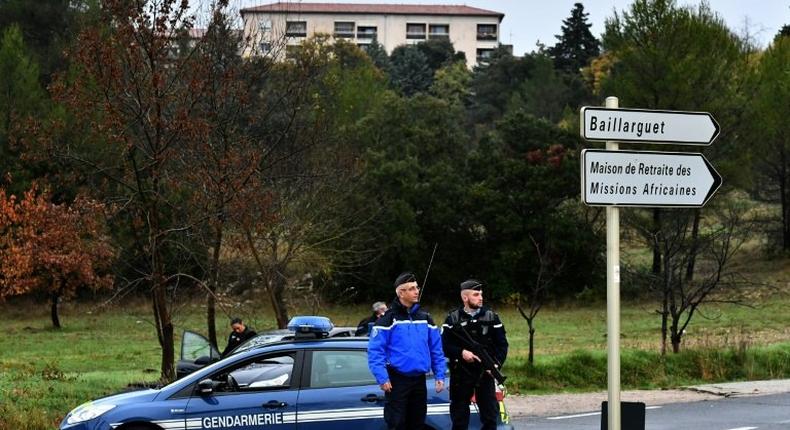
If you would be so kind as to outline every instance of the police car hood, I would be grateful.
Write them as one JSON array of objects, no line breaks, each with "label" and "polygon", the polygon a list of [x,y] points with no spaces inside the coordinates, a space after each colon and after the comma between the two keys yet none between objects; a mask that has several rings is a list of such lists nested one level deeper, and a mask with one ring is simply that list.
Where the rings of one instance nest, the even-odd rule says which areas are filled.
[{"label": "police car hood", "polygon": [[145,389],[129,392],[119,393],[95,400],[91,403],[98,404],[109,404],[120,405],[130,403],[138,403],[142,402],[153,401],[156,396],[160,391],[155,389]]}]

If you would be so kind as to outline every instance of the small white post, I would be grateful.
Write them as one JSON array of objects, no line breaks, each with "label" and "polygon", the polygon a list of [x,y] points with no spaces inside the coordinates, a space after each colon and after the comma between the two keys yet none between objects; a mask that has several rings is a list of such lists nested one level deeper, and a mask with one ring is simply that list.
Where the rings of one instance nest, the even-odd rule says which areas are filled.
[{"label": "small white post", "polygon": [[[607,359],[608,381],[608,430],[621,430],[620,376],[620,283],[619,207],[609,206],[606,209],[607,244],[607,346],[608,352]],[[619,99],[616,97],[606,97],[605,108],[619,108]],[[615,151],[619,149],[618,141],[606,141],[606,150]]]}]

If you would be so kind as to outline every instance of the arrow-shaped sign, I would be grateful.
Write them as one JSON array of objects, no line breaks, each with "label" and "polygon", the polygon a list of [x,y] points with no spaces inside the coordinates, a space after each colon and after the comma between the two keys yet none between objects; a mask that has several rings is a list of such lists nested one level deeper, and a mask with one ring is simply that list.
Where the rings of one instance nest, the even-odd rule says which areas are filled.
[{"label": "arrow-shaped sign", "polygon": [[693,145],[710,145],[718,136],[721,128],[711,114],[704,112],[646,110],[642,109],[614,109],[598,107],[582,107],[580,116],[582,137],[587,140],[600,141],[642,142],[653,143]]},{"label": "arrow-shaped sign", "polygon": [[593,206],[691,207],[703,207],[722,184],[722,178],[704,156],[698,153],[684,153],[641,151],[612,151],[588,149],[582,151],[582,199],[585,204]]}]

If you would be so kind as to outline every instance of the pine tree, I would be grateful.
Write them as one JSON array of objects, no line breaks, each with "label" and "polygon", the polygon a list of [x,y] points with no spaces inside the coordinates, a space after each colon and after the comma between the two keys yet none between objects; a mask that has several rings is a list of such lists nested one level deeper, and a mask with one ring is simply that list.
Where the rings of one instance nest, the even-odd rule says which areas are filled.
[{"label": "pine tree", "polygon": [[0,34],[13,26],[19,27],[24,38],[32,60],[38,64],[40,73],[38,77],[44,85],[49,84],[53,73],[66,70],[68,62],[63,53],[80,26],[80,18],[86,16],[91,10],[98,9],[97,2],[90,0],[0,0]]},{"label": "pine tree", "polygon": [[563,21],[562,34],[555,37],[560,41],[547,51],[554,61],[555,68],[571,73],[576,73],[588,64],[591,59],[597,57],[600,53],[600,42],[594,37],[590,31],[591,24],[587,22],[588,13],[584,13],[584,6],[580,3],[575,3],[574,8],[571,12],[571,16]]},{"label": "pine tree", "polygon": [[46,94],[39,83],[39,69],[37,63],[33,61],[23,40],[22,32],[18,26],[12,25],[4,31],[0,40],[0,186],[11,187],[11,192],[19,192],[27,186],[29,172],[20,159],[19,148],[13,144],[13,136],[18,137],[23,130],[23,122],[30,116],[41,115]]},{"label": "pine tree", "polygon": [[373,39],[371,43],[365,50],[367,54],[371,59],[374,65],[381,70],[387,72],[390,67],[390,63],[388,55],[384,46],[379,43],[376,39]]},{"label": "pine tree", "polygon": [[774,38],[774,42],[778,42],[781,38],[786,37],[790,37],[790,25],[786,24],[779,31],[775,36]]},{"label": "pine tree", "polygon": [[393,86],[406,96],[411,96],[419,92],[426,92],[431,85],[433,80],[433,73],[429,65],[428,58],[414,45],[402,45],[395,48],[390,57],[390,79]]}]

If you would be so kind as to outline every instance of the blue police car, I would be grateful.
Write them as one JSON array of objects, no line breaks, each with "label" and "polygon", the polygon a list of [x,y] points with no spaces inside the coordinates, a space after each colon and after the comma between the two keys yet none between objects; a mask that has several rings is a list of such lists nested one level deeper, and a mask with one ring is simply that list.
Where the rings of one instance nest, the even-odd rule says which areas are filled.
[{"label": "blue police car", "polygon": [[[228,357],[205,367],[160,389],[152,389],[114,395],[89,402],[77,407],[64,418],[59,428],[73,430],[135,430],[212,429],[250,430],[267,428],[310,430],[386,429],[383,419],[384,396],[367,366],[367,338],[326,338],[333,325],[328,319],[321,317],[294,317],[288,327],[300,334],[296,339],[270,343]],[[426,382],[428,389],[427,429],[446,429],[450,427],[448,390],[438,394],[433,390],[434,382],[430,376]],[[499,428],[512,429],[503,402],[499,402],[501,410]],[[473,408],[471,428],[480,428],[478,416]]]}]

